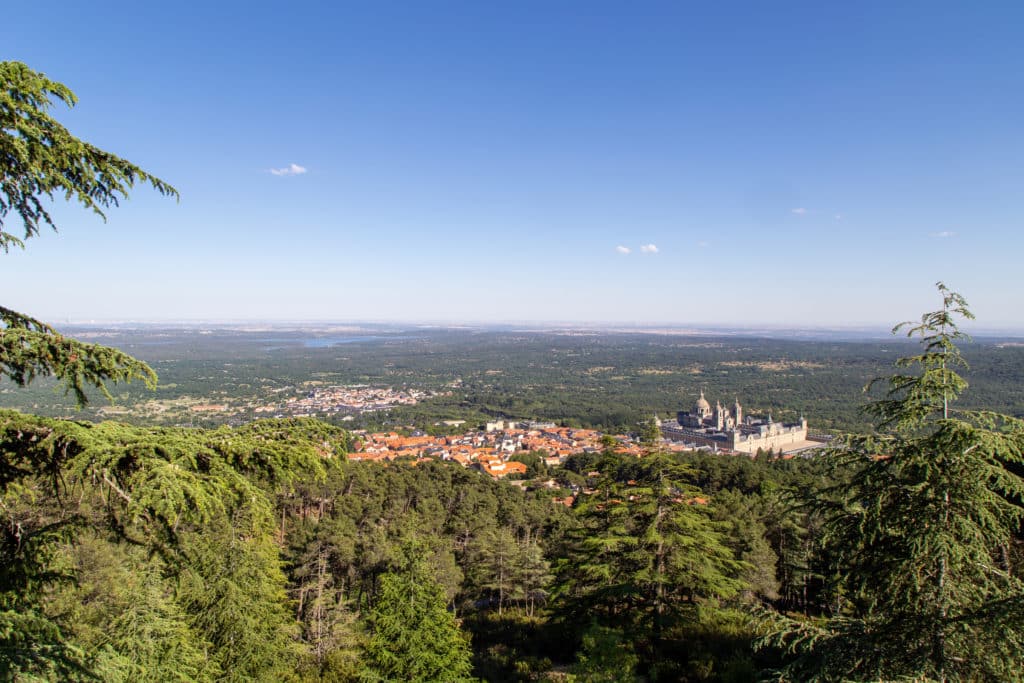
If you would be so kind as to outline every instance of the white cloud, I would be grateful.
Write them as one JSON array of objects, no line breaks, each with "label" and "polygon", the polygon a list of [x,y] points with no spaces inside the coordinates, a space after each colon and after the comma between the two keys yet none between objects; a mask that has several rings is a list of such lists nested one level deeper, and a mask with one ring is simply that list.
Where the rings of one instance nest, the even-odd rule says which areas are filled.
[{"label": "white cloud", "polygon": [[951,238],[956,236],[956,232],[949,230],[943,230],[945,231],[932,232],[929,236],[933,238],[944,239]]},{"label": "white cloud", "polygon": [[619,253],[625,255],[630,254],[632,250],[628,247],[621,245],[619,245],[614,248]]},{"label": "white cloud", "polygon": [[269,169],[270,173],[276,176],[282,176],[299,175],[307,173],[307,168],[294,163],[293,163],[288,166],[283,168],[275,168]]},{"label": "white cloud", "polygon": [[702,240],[698,242],[697,243],[697,247],[700,248],[706,248],[710,246],[710,242]]},{"label": "white cloud", "polygon": [[835,214],[835,220],[840,221],[838,220],[842,220],[843,217],[842,214]]},{"label": "white cloud", "polygon": [[640,250],[643,253],[658,253],[659,251],[658,247],[654,243],[650,244],[641,245]]},{"label": "white cloud", "polygon": [[803,207],[792,208],[791,211],[792,213],[798,215],[804,215],[807,213],[807,209]]}]

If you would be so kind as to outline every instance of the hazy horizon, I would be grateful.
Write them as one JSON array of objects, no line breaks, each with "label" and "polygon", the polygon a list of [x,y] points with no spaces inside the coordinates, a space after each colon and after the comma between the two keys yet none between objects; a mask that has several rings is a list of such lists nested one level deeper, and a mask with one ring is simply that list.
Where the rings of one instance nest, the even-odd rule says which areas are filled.
[{"label": "hazy horizon", "polygon": [[[351,320],[307,319],[303,320],[271,319],[93,319],[65,321],[56,325],[61,328],[99,331],[142,328],[195,330],[218,329],[243,331],[282,330],[320,332],[361,332],[382,329],[400,330],[414,329],[437,330],[504,330],[528,332],[573,331],[600,333],[645,333],[685,336],[739,335],[760,333],[781,335],[820,334],[841,338],[844,334],[856,338],[904,338],[902,334],[892,335],[892,325],[871,324],[842,326],[783,324],[764,324],[760,325],[697,323],[687,325],[652,322],[545,320],[415,320],[383,319]],[[1024,328],[1006,328],[968,324],[961,329],[971,335],[989,336],[1024,337]]]}]

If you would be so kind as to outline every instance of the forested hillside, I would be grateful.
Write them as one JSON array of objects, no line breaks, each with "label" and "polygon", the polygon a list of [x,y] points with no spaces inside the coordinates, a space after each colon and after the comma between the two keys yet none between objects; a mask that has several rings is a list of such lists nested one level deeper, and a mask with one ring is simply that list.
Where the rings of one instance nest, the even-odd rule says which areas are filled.
[{"label": "forested hillside", "polygon": [[[752,624],[744,607],[761,598],[801,607],[815,596],[807,568],[811,546],[803,515],[787,512],[780,493],[785,487],[817,485],[820,466],[812,462],[659,456],[641,460],[608,454],[573,464],[596,490],[572,509],[554,503],[551,490],[528,492],[453,464],[347,463],[345,433],[314,421],[262,421],[234,430],[139,429],[115,423],[79,424],[6,413],[3,418],[4,504],[2,667],[6,677],[124,680],[354,680],[378,674],[390,680],[447,680],[472,674],[490,680],[532,680],[557,671],[622,678],[624,668],[670,680],[741,680],[762,665],[751,652]],[[423,607],[411,617],[394,594],[415,589]]]}]

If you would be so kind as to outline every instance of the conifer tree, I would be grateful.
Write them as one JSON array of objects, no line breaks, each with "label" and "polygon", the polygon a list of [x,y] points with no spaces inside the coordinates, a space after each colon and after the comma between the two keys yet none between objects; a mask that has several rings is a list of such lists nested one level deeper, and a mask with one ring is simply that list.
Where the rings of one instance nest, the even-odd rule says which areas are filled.
[{"label": "conifer tree", "polygon": [[210,656],[211,644],[203,639],[188,624],[187,616],[174,599],[171,583],[166,579],[167,565],[138,547],[102,538],[98,534],[84,533],[77,536],[74,543],[66,545],[68,558],[75,565],[76,581],[52,587],[46,600],[49,611],[63,614],[69,627],[69,636],[85,651],[92,677],[113,683],[188,683],[212,683],[222,673]]},{"label": "conifer tree", "polygon": [[494,527],[475,538],[470,548],[470,555],[474,572],[471,578],[479,591],[488,595],[496,602],[499,615],[503,613],[504,608],[512,596],[517,594],[516,562],[519,554],[519,547],[513,533],[505,527]]},{"label": "conifer tree", "polygon": [[242,509],[227,518],[222,517],[205,523],[202,530],[182,538],[182,549],[186,562],[178,580],[177,599],[189,613],[191,626],[213,645],[213,658],[223,672],[222,681],[282,680],[297,667],[301,653],[296,637],[298,633],[297,625],[289,613],[278,551],[269,534]]},{"label": "conifer tree", "polygon": [[574,534],[567,555],[560,563],[558,590],[569,619],[576,624],[594,620],[601,626],[622,628],[655,660],[659,658],[666,632],[688,614],[694,616],[702,603],[734,595],[741,586],[735,577],[743,567],[725,545],[719,527],[711,519],[701,490],[685,482],[691,472],[666,455],[654,455],[641,462],[635,479],[622,483],[609,476],[601,481],[598,492],[585,498],[579,511],[583,524]]},{"label": "conifer tree", "polygon": [[[39,233],[41,225],[57,229],[45,205],[56,196],[75,201],[104,218],[104,210],[119,203],[137,182],[147,183],[163,195],[178,196],[173,187],[128,161],[78,139],[48,113],[55,101],[72,107],[78,100],[69,88],[18,62],[0,62],[0,248],[5,252]],[[69,534],[68,518],[33,528],[22,524],[10,513],[15,499],[28,488],[21,481],[37,475],[40,462],[28,462],[15,450],[0,449],[0,524],[0,554],[14,571],[0,578],[0,673],[55,671],[65,677],[83,668],[74,648],[66,644],[59,626],[35,609],[40,590],[61,577],[48,569],[50,546],[45,541]],[[86,389],[94,386],[109,398],[106,382],[139,380],[154,388],[157,374],[146,364],[114,348],[72,340],[31,316],[0,306],[0,376],[22,387],[40,376],[55,376],[81,405],[87,401]],[[57,480],[59,468],[52,460],[41,468]],[[20,221],[22,238],[12,230],[9,217],[13,212]]]},{"label": "conifer tree", "polygon": [[374,603],[368,618],[371,634],[366,650],[367,670],[364,679],[369,680],[402,681],[418,682],[441,681],[471,681],[471,653],[468,639],[460,630],[455,618],[446,607],[446,596],[423,558],[423,547],[409,543],[405,548],[403,566],[397,571],[387,573],[382,577],[380,593]]},{"label": "conifer tree", "polygon": [[848,483],[817,504],[827,506],[826,541],[833,563],[835,611],[825,622],[776,620],[774,630],[763,642],[780,646],[795,657],[780,675],[785,680],[829,681],[922,678],[940,681],[1024,681],[1024,581],[1006,564],[1003,551],[1024,520],[1024,482],[1009,467],[1022,462],[1024,426],[1020,420],[984,411],[955,411],[952,404],[968,384],[955,370],[966,365],[957,343],[967,337],[958,328],[958,320],[973,318],[963,297],[938,283],[943,307],[923,315],[919,323],[897,325],[921,341],[922,353],[897,361],[900,372],[885,380],[886,394],[866,408],[878,420],[878,431],[870,436],[846,438],[831,454],[837,468],[850,474]]},{"label": "conifer tree", "polygon": [[525,601],[528,616],[533,618],[538,602],[543,605],[548,595],[547,589],[553,578],[550,569],[550,563],[545,559],[541,548],[533,539],[522,542],[519,546],[514,566],[516,580],[514,597]]}]

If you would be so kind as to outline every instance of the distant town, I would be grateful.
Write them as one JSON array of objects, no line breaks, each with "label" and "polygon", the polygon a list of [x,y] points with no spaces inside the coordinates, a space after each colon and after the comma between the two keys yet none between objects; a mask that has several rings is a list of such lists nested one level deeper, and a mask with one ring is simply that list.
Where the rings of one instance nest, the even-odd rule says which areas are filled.
[{"label": "distant town", "polygon": [[310,390],[305,397],[290,397],[282,404],[270,404],[255,409],[257,413],[275,413],[281,416],[294,416],[331,415],[340,413],[371,412],[388,409],[400,405],[414,405],[422,400],[436,396],[436,392],[420,390],[384,388],[365,385],[349,385]]},{"label": "distant town", "polygon": [[[806,419],[794,424],[784,424],[743,415],[738,399],[730,411],[718,404],[713,410],[702,392],[691,412],[680,411],[676,420],[662,422],[655,416],[651,421],[658,431],[653,443],[642,444],[640,434],[606,434],[598,430],[557,426],[554,422],[523,420],[496,420],[456,435],[432,435],[415,428],[384,432],[352,431],[360,438],[349,458],[356,461],[388,461],[400,458],[415,460],[450,460],[480,471],[496,479],[528,473],[527,465],[515,459],[517,454],[534,453],[549,467],[559,466],[571,455],[599,452],[609,447],[626,454],[641,456],[655,444],[659,450],[678,451],[702,450],[726,454],[753,454],[771,451],[786,458],[818,448],[827,443],[827,437],[808,435]],[[276,417],[325,415],[386,410],[397,405],[411,405],[437,394],[428,391],[352,385],[312,390],[304,397],[292,397],[279,404],[266,405],[255,410],[260,413],[271,413]],[[465,425],[465,420],[438,421],[435,426],[456,429]]]},{"label": "distant town", "polygon": [[[495,478],[521,479],[530,468],[517,457],[530,452],[549,467],[559,466],[572,455],[600,452],[609,448],[638,457],[653,449],[679,452],[696,450],[730,455],[770,453],[784,457],[807,456],[828,443],[830,435],[811,431],[805,418],[792,422],[775,421],[770,413],[762,415],[747,414],[737,397],[724,406],[719,399],[712,404],[701,390],[688,410],[681,410],[671,417],[654,415],[629,432],[609,432],[596,429],[561,426],[553,421],[504,418],[485,423],[468,423],[463,419],[442,419],[429,423],[396,425],[387,431],[351,430],[358,438],[356,449],[349,456],[351,460],[378,461],[405,460],[451,460]],[[457,381],[440,390],[365,384],[327,385],[309,381],[267,393],[263,397],[221,402],[208,402],[190,398],[178,399],[175,418],[188,424],[189,416],[234,421],[257,418],[313,417],[343,424],[355,421],[360,415],[386,412],[397,407],[412,406],[458,389]],[[153,400],[142,407],[156,405]]]}]

